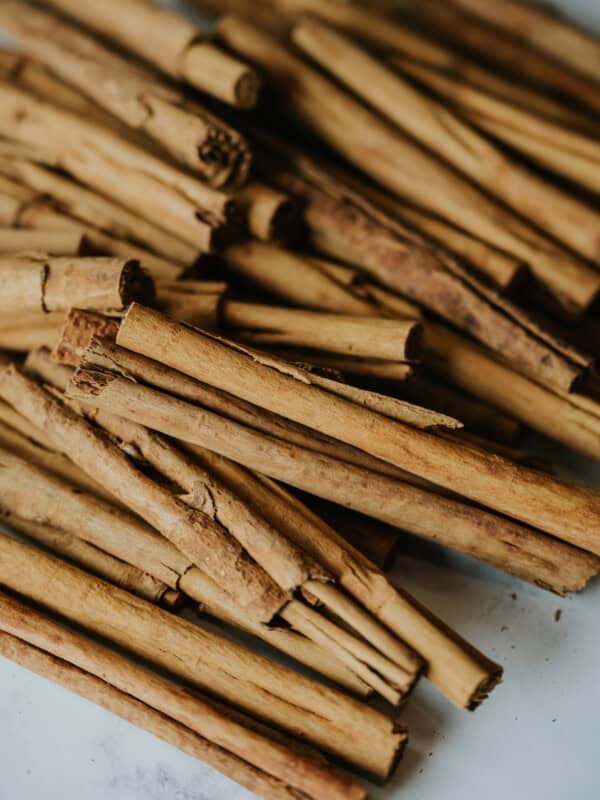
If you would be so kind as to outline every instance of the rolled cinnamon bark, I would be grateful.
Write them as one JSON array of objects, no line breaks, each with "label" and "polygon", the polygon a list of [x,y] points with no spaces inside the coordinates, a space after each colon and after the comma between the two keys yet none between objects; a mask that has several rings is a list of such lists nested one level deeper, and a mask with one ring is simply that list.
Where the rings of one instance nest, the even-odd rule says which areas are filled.
[{"label": "rolled cinnamon bark", "polygon": [[[156,717],[155,731],[172,732],[174,725],[193,731],[208,753],[229,753],[229,760],[208,759],[208,763],[221,768],[239,760],[238,769],[228,774],[252,790],[261,792],[261,784],[252,773],[265,773],[261,783],[269,785],[267,778],[275,778],[274,784],[281,783],[281,791],[262,795],[266,797],[291,797],[299,790],[308,797],[320,798],[341,797],[363,798],[365,794],[353,781],[342,777],[328,768],[326,763],[287,748],[282,744],[244,726],[198,695],[193,695],[152,674],[105,647],[52,621],[26,605],[3,594],[1,598],[0,625],[2,632],[2,654],[15,657],[26,666],[51,664],[57,667],[59,658],[63,659],[61,671],[42,672],[45,677],[78,676],[78,681],[66,681],[67,688],[97,686],[99,694],[87,697],[105,705],[111,697],[124,697],[122,708],[139,707],[143,703],[149,717]],[[21,661],[19,656],[29,655]]]},{"label": "rolled cinnamon bark", "polygon": [[[202,510],[192,509],[133,465],[126,455],[104,435],[12,366],[2,370],[0,381],[4,398],[32,422],[44,428],[56,446],[87,473],[169,539],[195,563],[215,578],[230,585],[240,605],[258,621],[269,621],[286,601],[286,595],[222,525]],[[22,395],[19,400],[12,392]]]},{"label": "rolled cinnamon bark", "polygon": [[471,86],[459,82],[452,78],[411,62],[404,65],[404,70],[434,90],[439,97],[456,105],[464,116],[480,128],[558,174],[570,179],[597,193],[600,177],[600,148],[597,139],[540,117]]},{"label": "rolled cinnamon bark", "polygon": [[487,22],[511,34],[532,48],[541,50],[549,56],[586,75],[593,80],[600,82],[600,46],[596,37],[571,23],[557,12],[540,5],[505,0],[500,7],[484,7],[474,0],[453,0],[458,6]]},{"label": "rolled cinnamon bark", "polygon": [[[529,219],[542,230],[561,241],[584,258],[595,261],[600,257],[600,249],[594,233],[599,223],[598,215],[587,206],[513,161],[444,106],[421,93],[381,62],[340,34],[314,20],[305,20],[296,25],[293,32],[293,42],[386,117],[483,188]],[[525,251],[509,246],[508,240],[503,248],[525,259]],[[539,275],[535,260],[531,259],[531,269]],[[492,244],[502,248],[502,243],[498,237]],[[581,264],[582,280],[587,270]],[[573,276],[574,289],[578,282]]]},{"label": "rolled cinnamon bark", "polygon": [[297,205],[290,197],[266,184],[254,181],[248,184],[237,192],[236,197],[237,202],[245,212],[248,231],[255,237],[261,241],[287,241],[293,238],[300,226],[301,218]]},{"label": "rolled cinnamon bark", "polygon": [[236,273],[293,304],[311,309],[359,315],[368,315],[373,313],[372,305],[354,295],[337,280],[316,267],[308,257],[262,242],[250,241],[245,243],[227,246],[223,252],[223,257],[230,268]]},{"label": "rolled cinnamon bark", "polygon": [[228,301],[223,306],[223,322],[235,331],[236,338],[263,347],[295,346],[336,353],[340,355],[396,361],[407,361],[418,359],[419,347],[420,325],[413,321],[390,320],[377,317],[351,316]]},{"label": "rolled cinnamon bark", "polygon": [[54,314],[50,315],[40,314],[26,315],[22,318],[8,316],[0,320],[0,348],[17,352],[26,352],[32,348],[47,347],[52,348],[56,342],[60,333],[61,323]]},{"label": "rolled cinnamon bark", "polygon": [[155,305],[167,315],[179,320],[207,330],[215,329],[219,327],[224,297],[227,285],[200,281],[175,281],[167,283],[161,283],[157,288],[157,297]]},{"label": "rolled cinnamon bark", "polygon": [[[267,351],[278,357],[295,363],[300,366],[305,365],[338,371],[344,375],[357,376],[363,378],[388,381],[406,381],[413,376],[414,370],[413,365],[403,362],[374,359],[358,358],[351,356],[337,356],[319,350],[273,347],[269,346]],[[418,405],[427,405],[422,402]]]},{"label": "rolled cinnamon bark", "polygon": [[9,228],[0,230],[0,255],[12,255],[27,252],[42,252],[54,256],[80,256],[84,240],[83,235],[75,231],[43,230],[25,230]]},{"label": "rolled cinnamon bark", "polygon": [[260,79],[255,71],[206,39],[202,31],[182,16],[158,4],[144,0],[109,1],[101,6],[82,8],[80,4],[71,0],[49,0],[49,4],[77,20],[87,27],[107,38],[111,39],[177,80],[182,80],[202,91],[239,108],[250,109],[256,105],[261,85]]},{"label": "rolled cinnamon bark", "polygon": [[372,455],[521,521],[600,554],[600,494],[592,490],[569,485],[468,447],[463,447],[379,414],[323,390],[289,371],[285,374],[280,365],[268,362],[235,346],[171,322],[157,313],[134,303],[124,318],[117,336],[117,344],[156,359],[195,378],[363,450]]},{"label": "rolled cinnamon bark", "polygon": [[[230,46],[253,60],[269,73],[275,86],[286,87],[285,102],[292,112],[355,165],[386,188],[421,207],[428,209],[485,241],[530,263],[535,272],[541,275],[559,301],[573,313],[581,313],[593,302],[600,288],[600,279],[597,273],[547,236],[541,234],[515,214],[491,200],[488,195],[431,155],[401,131],[362,105],[280,44],[259,30],[237,18],[230,17],[219,21],[219,33]],[[595,251],[591,257],[597,256],[595,239],[576,226],[571,232],[578,245]],[[453,145],[453,150],[463,151],[461,145]],[[451,130],[456,131],[454,121],[450,120]],[[469,131],[469,140],[476,136]],[[288,90],[292,80],[293,92]]]},{"label": "rolled cinnamon bark", "polygon": [[134,298],[151,298],[154,288],[151,280],[135,262],[115,258],[5,257],[0,260],[0,305],[6,309],[19,310],[25,313],[36,312],[54,312],[67,311],[73,306],[96,310],[122,311]]},{"label": "rolled cinnamon bark", "polygon": [[424,339],[424,358],[437,372],[455,385],[497,407],[534,429],[592,458],[600,458],[600,427],[593,415],[576,404],[577,394],[561,396],[542,387],[496,360],[476,345],[446,327],[427,324]]},{"label": "rolled cinnamon bark", "polygon": [[139,66],[134,66],[125,58],[106,48],[102,44],[52,15],[22,3],[6,2],[0,10],[0,19],[3,25],[28,53],[39,59],[62,79],[74,86],[133,129],[143,131],[165,148],[170,154],[186,166],[194,170],[215,188],[243,183],[249,170],[250,155],[243,138],[221,120],[195,103],[188,102],[178,91],[158,81],[154,74]]},{"label": "rolled cinnamon bark", "polygon": [[600,110],[600,88],[596,82],[558,62],[555,53],[550,57],[536,49],[526,46],[516,38],[498,27],[487,24],[472,13],[472,9],[462,10],[457,3],[440,3],[430,0],[426,0],[415,4],[419,19],[435,34],[450,42],[454,48],[459,47],[467,53],[524,82],[537,87],[551,96],[559,95],[565,100],[596,113]]},{"label": "rolled cinnamon bark", "polygon": [[78,309],[71,309],[66,316],[60,332],[59,338],[53,351],[53,356],[60,364],[77,367],[83,354],[94,336],[99,336],[105,339],[115,340],[120,323],[120,319],[97,314],[87,311],[82,311]]},{"label": "rolled cinnamon bark", "polygon": [[[103,635],[113,642],[165,669],[182,679],[219,697],[316,745],[324,750],[381,778],[387,777],[393,769],[406,739],[406,733],[387,718],[359,702],[310,680],[215,634],[202,629],[35,549],[2,535],[0,539],[0,580],[4,586],[99,635]],[[83,594],[86,598],[85,604],[77,601]]]},{"label": "rolled cinnamon bark", "polygon": [[520,309],[491,291],[446,253],[435,250],[401,223],[372,204],[347,183],[309,159],[277,144],[278,171],[274,180],[288,191],[303,198],[305,219],[309,229],[311,243],[318,251],[361,268],[382,284],[417,302],[471,335],[518,369],[543,384],[555,388],[569,389],[582,380],[583,373],[590,363],[581,353],[564,348]]},{"label": "rolled cinnamon bark", "polygon": [[46,547],[51,551],[82,568],[110,582],[151,602],[159,604],[171,610],[177,610],[183,603],[184,597],[182,593],[171,589],[150,575],[129,564],[118,559],[72,534],[49,526],[27,521],[11,514],[0,513],[0,519],[14,530],[25,535],[36,542]]},{"label": "rolled cinnamon bark", "polygon": [[208,251],[212,248],[214,235],[233,212],[229,196],[208,186],[116,135],[111,131],[68,111],[46,104],[33,96],[4,84],[0,88],[0,133],[19,142],[44,147],[52,153],[55,165],[61,167],[83,183],[160,227],[175,230],[184,241],[201,251]]}]

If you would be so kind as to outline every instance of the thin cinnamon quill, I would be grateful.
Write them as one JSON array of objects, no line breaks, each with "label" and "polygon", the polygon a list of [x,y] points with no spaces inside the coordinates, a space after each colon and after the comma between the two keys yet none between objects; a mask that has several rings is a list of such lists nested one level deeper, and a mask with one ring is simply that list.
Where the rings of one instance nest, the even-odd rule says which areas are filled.
[{"label": "thin cinnamon quill", "polygon": [[156,3],[145,0],[112,0],[102,3],[81,4],[72,0],[45,0],[48,4],[74,18],[93,31],[116,42],[175,79],[187,82],[196,88],[236,107],[250,109],[256,105],[261,85],[260,79],[256,72],[208,40],[200,29],[180,15]]},{"label": "thin cinnamon quill", "polygon": [[46,312],[68,311],[72,306],[98,310],[122,310],[136,297],[152,297],[153,284],[136,262],[113,258],[6,257],[0,258],[0,307],[27,313],[39,311]]},{"label": "thin cinnamon quill", "polygon": [[41,613],[2,593],[0,600],[1,653],[47,677],[58,679],[66,686],[136,723],[146,722],[145,727],[163,738],[187,749],[265,798],[292,798],[302,791],[302,796],[314,798],[365,798],[365,792],[353,781],[336,773],[324,762],[291,749],[240,723],[197,694],[193,695],[154,675],[105,647],[52,621]]},{"label": "thin cinnamon quill", "polygon": [[[167,670],[185,681],[253,714],[382,779],[389,776],[396,764],[406,739],[406,732],[386,717],[360,702],[310,680],[209,631],[200,628],[33,548],[4,536],[0,536],[0,581],[6,587],[97,634]],[[86,598],[85,604],[77,601],[83,594]]]},{"label": "thin cinnamon quill", "polygon": [[250,156],[243,138],[221,120],[196,103],[187,102],[182,94],[167,84],[160,83],[153,74],[103,46],[96,40],[50,14],[22,3],[6,2],[0,10],[0,22],[29,54],[39,59],[62,79],[95,100],[101,106],[135,130],[142,131],[162,146],[178,161],[197,172],[203,179],[216,188],[244,183],[249,168]]},{"label": "thin cinnamon quill", "polygon": [[[561,241],[584,258],[594,261],[600,259],[600,250],[595,232],[600,222],[598,215],[587,206],[513,161],[444,106],[421,93],[381,62],[347,38],[315,20],[306,20],[295,25],[292,40],[307,54],[397,125],[483,188],[529,219],[542,230]],[[499,237],[490,243],[526,259],[525,251],[502,242]],[[538,274],[535,259],[529,259],[533,272]],[[580,275],[586,274],[582,263]],[[465,218],[463,228],[468,224]]]},{"label": "thin cinnamon quill", "polygon": [[[528,262],[536,273],[541,275],[558,301],[573,313],[581,313],[593,302],[600,289],[600,277],[597,273],[547,236],[541,234],[515,214],[494,202],[482,191],[431,155],[406,134],[356,100],[276,41],[243,20],[229,16],[219,22],[220,36],[234,49],[252,59],[268,73],[276,87],[285,88],[284,105],[350,161],[386,188],[421,207],[428,209],[485,241]],[[597,256],[597,242],[590,232],[596,223],[589,219],[585,234],[576,225],[570,231],[583,250],[589,248],[592,259]],[[462,152],[461,140],[453,149]],[[456,131],[456,126],[450,119],[451,130]]]},{"label": "thin cinnamon quill", "polygon": [[463,447],[379,414],[316,386],[281,363],[274,363],[198,331],[181,326],[138,304],[133,304],[124,318],[117,336],[117,344],[158,360],[193,377],[358,448],[372,455],[521,521],[600,554],[600,495],[595,491],[569,485],[468,447]]}]

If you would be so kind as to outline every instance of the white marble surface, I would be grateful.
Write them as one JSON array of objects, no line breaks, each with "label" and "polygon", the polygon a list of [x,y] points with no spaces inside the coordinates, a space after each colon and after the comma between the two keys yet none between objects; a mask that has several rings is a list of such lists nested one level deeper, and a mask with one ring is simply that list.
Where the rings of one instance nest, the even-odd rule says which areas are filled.
[{"label": "white marble surface", "polygon": [[[599,796],[600,703],[598,613],[600,606],[600,581],[596,581],[584,594],[570,600],[558,599],[446,552],[418,546],[402,555],[393,577],[505,667],[506,681],[474,716],[456,710],[424,682],[400,717],[410,725],[411,743],[405,760],[391,784],[384,790],[373,787],[373,798],[420,800],[480,800],[538,800],[593,800]],[[148,800],[241,800],[251,795],[201,764],[92,705],[6,661],[0,659],[0,800]],[[564,460],[573,475],[600,486],[600,468],[550,447],[549,453]],[[600,0],[565,0],[561,5],[600,31]],[[563,614],[557,623],[554,613],[560,609]]]}]

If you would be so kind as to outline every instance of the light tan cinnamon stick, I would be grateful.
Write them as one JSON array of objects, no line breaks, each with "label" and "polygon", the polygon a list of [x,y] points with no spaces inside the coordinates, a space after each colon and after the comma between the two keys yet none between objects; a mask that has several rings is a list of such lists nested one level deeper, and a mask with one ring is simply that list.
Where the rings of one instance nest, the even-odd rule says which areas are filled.
[{"label": "light tan cinnamon stick", "polygon": [[[230,641],[165,612],[155,606],[19,542],[2,535],[0,539],[0,579],[3,585],[94,632],[107,638],[198,687],[206,689],[229,702],[289,731],[346,761],[382,778],[387,777],[395,765],[407,735],[385,717],[362,703],[313,682]],[[85,593],[86,603],[76,602]]]},{"label": "light tan cinnamon stick", "polygon": [[[294,27],[293,40],[299,47],[386,117],[483,188],[529,219],[542,230],[561,241],[584,258],[595,261],[600,257],[600,251],[593,231],[598,227],[599,220],[595,212],[572,196],[568,195],[508,158],[497,148],[442,105],[421,93],[378,60],[340,34],[314,20],[304,20]],[[498,238],[490,242],[520,257],[527,258],[524,250]],[[538,275],[535,259],[530,259],[532,270]],[[582,263],[582,278],[586,271]],[[481,227],[482,239],[486,236]],[[468,224],[465,218],[463,228]]]},{"label": "light tan cinnamon stick", "polygon": [[[413,376],[414,368],[412,364],[404,362],[376,359],[358,358],[351,356],[336,356],[320,350],[314,350],[268,346],[267,351],[278,357],[295,363],[301,366],[316,367],[338,371],[344,375],[357,376],[362,378],[389,381],[406,381]],[[418,405],[427,405],[422,403]]]},{"label": "light tan cinnamon stick", "polygon": [[[541,234],[515,214],[499,205],[461,176],[432,156],[401,131],[362,105],[276,41],[242,20],[230,17],[219,21],[220,34],[230,46],[253,60],[268,72],[275,86],[285,87],[285,106],[349,160],[386,188],[417,205],[428,209],[485,241],[528,262],[550,287],[552,292],[566,308],[579,313],[588,307],[598,293],[600,281],[597,273],[547,236]],[[576,226],[571,231],[578,244],[593,251],[592,258],[596,258],[596,241],[589,234],[589,219],[585,234]],[[458,144],[452,148],[462,151],[462,144]],[[292,78],[293,91],[288,90]]]},{"label": "light tan cinnamon stick", "polygon": [[184,597],[182,593],[172,590],[166,585],[135,567],[112,556],[100,549],[65,531],[37,523],[30,522],[9,514],[0,514],[0,519],[14,530],[19,532],[67,560],[104,579],[151,602],[157,603],[171,610],[176,610],[182,605]]},{"label": "light tan cinnamon stick", "polygon": [[31,6],[7,2],[2,5],[0,16],[3,25],[28,53],[39,59],[62,79],[87,95],[134,130],[142,131],[166,149],[174,158],[195,171],[216,188],[243,183],[249,168],[250,156],[243,138],[221,120],[198,104],[187,101],[183,95],[167,84],[160,83],[153,73],[106,48],[98,41],[48,13]]},{"label": "light tan cinnamon stick", "polygon": [[158,4],[144,0],[128,0],[124,2],[109,2],[84,8],[78,3],[71,0],[50,0],[49,4],[72,17],[94,31],[116,42],[177,80],[182,80],[202,91],[239,108],[250,109],[256,105],[261,85],[259,77],[256,72],[206,39],[202,31],[182,16]]},{"label": "light tan cinnamon stick", "polygon": [[485,21],[513,35],[527,45],[544,52],[553,59],[563,62],[568,66],[586,75],[593,80],[600,82],[600,45],[596,37],[571,23],[557,12],[539,4],[506,0],[498,7],[483,6],[474,0],[454,0],[455,4]]},{"label": "light tan cinnamon stick", "polygon": [[102,127],[65,110],[44,103],[33,96],[2,83],[0,87],[1,106],[0,133],[21,142],[44,147],[52,152],[55,164],[63,168],[77,179],[160,227],[175,230],[183,240],[200,250],[207,251],[212,248],[214,234],[233,211],[230,197],[206,185]]},{"label": "light tan cinnamon stick", "polygon": [[[230,764],[239,760],[238,768],[228,774],[253,790],[261,793],[261,782],[256,780],[253,773],[264,773],[262,783],[269,787],[269,778],[275,778],[274,785],[281,784],[281,790],[262,795],[279,798],[295,796],[297,789],[307,796],[316,798],[343,797],[363,798],[366,794],[352,781],[337,775],[324,762],[288,748],[241,724],[199,696],[187,692],[135,665],[123,657],[81,635],[72,632],[22,603],[3,594],[0,600],[0,627],[3,633],[2,655],[36,654],[36,658],[25,658],[26,665],[58,664],[58,658],[63,659],[61,672],[52,672],[52,677],[78,674],[79,682],[67,682],[69,688],[97,685],[98,694],[88,698],[105,703],[111,697],[127,698],[122,707],[140,707],[143,702],[149,716],[156,716],[155,731],[172,732],[174,721],[177,726],[194,731],[198,740],[214,758],[208,762],[222,769],[228,762],[214,757],[216,753],[228,753]],[[25,643],[38,649],[25,650]],[[93,684],[91,678],[84,679],[84,675],[95,676]]]},{"label": "light tan cinnamon stick", "polygon": [[32,422],[44,428],[56,446],[87,473],[169,539],[193,561],[219,580],[227,582],[240,605],[258,620],[269,621],[285,602],[285,594],[268,574],[251,559],[234,537],[218,522],[202,511],[190,508],[181,500],[147,476],[131,463],[127,456],[88,423],[14,368],[8,367],[2,371],[3,397]]},{"label": "light tan cinnamon stick", "polygon": [[61,322],[53,315],[36,314],[34,320],[27,314],[22,321],[18,318],[8,316],[0,320],[0,348],[17,352],[26,352],[32,348],[45,347],[53,347],[57,340],[60,332]]},{"label": "light tan cinnamon stick", "polygon": [[266,243],[251,241],[242,244],[230,245],[224,249],[223,256],[227,264],[236,273],[293,304],[311,309],[359,315],[368,315],[372,313],[372,306],[367,302],[355,296],[344,287],[336,279],[325,274],[323,270],[317,269],[307,257]]},{"label": "light tan cinnamon stick", "polygon": [[370,454],[521,521],[600,554],[600,496],[595,491],[569,485],[467,447],[463,447],[370,411],[285,372],[281,366],[260,359],[227,343],[170,322],[156,312],[133,303],[121,324],[117,338],[117,344],[158,360],[189,375],[318,431],[364,450]]},{"label": "light tan cinnamon stick", "polygon": [[153,283],[136,262],[113,258],[8,257],[0,258],[0,303],[5,309],[19,310],[25,313],[40,311],[45,312],[66,311],[73,306],[101,310],[122,310],[136,297],[152,297]]},{"label": "light tan cinnamon stick", "polygon": [[462,114],[478,127],[525,154],[531,159],[555,172],[597,193],[600,177],[600,147],[596,139],[539,117],[526,109],[522,109],[473,87],[461,83],[452,78],[417,64],[409,63],[404,66],[405,71],[433,89],[442,100],[449,101],[457,106]]},{"label": "light tan cinnamon stick", "polygon": [[184,322],[206,329],[217,329],[220,325],[223,302],[227,284],[198,281],[175,281],[161,284],[157,287],[157,297],[155,305],[167,315]]},{"label": "light tan cinnamon stick", "polygon": [[84,241],[83,236],[77,232],[37,229],[39,230],[25,230],[9,228],[0,230],[0,254],[5,255],[12,255],[27,252],[42,252],[54,256],[75,256],[80,255]]},{"label": "light tan cinnamon stick", "polygon": [[223,304],[223,322],[235,331],[236,338],[260,346],[295,346],[327,351],[341,355],[395,361],[407,361],[418,359],[420,327],[415,321],[389,320],[375,317],[339,315],[230,301]]},{"label": "light tan cinnamon stick", "polygon": [[300,226],[301,217],[296,203],[283,193],[266,184],[252,181],[236,193],[236,200],[245,213],[247,229],[255,237],[262,242],[277,241],[287,241],[293,238]]}]

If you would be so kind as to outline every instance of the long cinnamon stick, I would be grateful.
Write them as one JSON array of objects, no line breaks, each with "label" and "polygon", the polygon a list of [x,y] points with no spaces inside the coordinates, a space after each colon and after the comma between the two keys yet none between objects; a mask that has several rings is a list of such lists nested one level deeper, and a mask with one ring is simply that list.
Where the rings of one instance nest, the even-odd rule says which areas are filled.
[{"label": "long cinnamon stick", "polygon": [[[35,549],[2,535],[0,541],[0,580],[5,587],[13,590],[95,633],[107,638],[196,686],[204,689],[256,715],[381,778],[387,777],[394,768],[406,737],[389,719],[359,702],[316,683],[215,634],[202,629]],[[77,601],[83,594],[86,598],[85,604]]]},{"label": "long cinnamon stick", "polygon": [[221,120],[198,104],[189,102],[176,90],[158,81],[153,73],[131,63],[95,40],[54,16],[31,6],[7,2],[0,8],[0,19],[3,25],[28,53],[39,59],[62,79],[76,87],[133,129],[142,131],[158,142],[176,159],[199,174],[211,185],[217,188],[244,183],[249,168],[250,156],[243,138]]},{"label": "long cinnamon stick", "polygon": [[[587,206],[509,159],[496,147],[441,104],[421,93],[378,60],[340,34],[314,20],[305,20],[294,26],[293,41],[306,53],[389,119],[483,188],[528,218],[540,228],[589,260],[598,260],[600,253],[594,232],[599,222],[596,213]],[[508,251],[525,258],[524,252],[506,247]],[[536,263],[532,258],[531,267],[536,274]],[[492,243],[502,248],[502,242],[498,239]],[[581,264],[582,277],[586,271]]]},{"label": "long cinnamon stick", "polygon": [[600,554],[599,527],[600,498],[597,492],[569,485],[468,447],[463,447],[372,412],[283,371],[279,365],[266,363],[234,346],[171,322],[155,312],[133,303],[121,324],[117,338],[119,344],[147,356],[153,357],[182,372],[302,424],[364,450],[372,455],[492,508]]},{"label": "long cinnamon stick", "polygon": [[12,255],[25,252],[42,252],[54,256],[76,256],[81,254],[83,242],[83,236],[76,232],[49,230],[24,230],[9,228],[0,230],[0,253],[4,255]]},{"label": "long cinnamon stick", "polygon": [[[22,603],[4,594],[0,598],[0,627],[2,631],[2,654],[11,656],[28,666],[52,665],[54,669],[41,673],[52,678],[71,676],[65,682],[69,688],[97,687],[97,691],[89,698],[108,706],[111,698],[123,698],[121,709],[145,707],[148,717],[156,717],[154,732],[172,733],[174,725],[194,732],[208,754],[213,754],[212,763],[222,769],[227,763],[234,764],[239,760],[237,769],[228,774],[255,791],[261,791],[261,782],[254,777],[253,772],[263,772],[262,782],[268,786],[270,776],[287,789],[291,798],[298,789],[310,797],[364,797],[364,792],[352,781],[337,775],[322,762],[290,749],[239,723],[199,696],[193,695],[146,671],[105,647],[56,623]],[[229,754],[229,760],[214,758],[217,752]],[[287,797],[287,793],[282,791],[262,796]],[[28,651],[25,641],[33,648]]]}]

